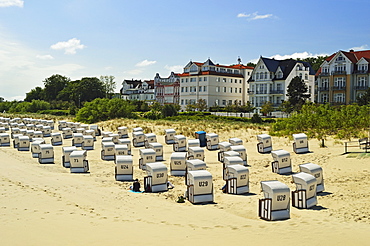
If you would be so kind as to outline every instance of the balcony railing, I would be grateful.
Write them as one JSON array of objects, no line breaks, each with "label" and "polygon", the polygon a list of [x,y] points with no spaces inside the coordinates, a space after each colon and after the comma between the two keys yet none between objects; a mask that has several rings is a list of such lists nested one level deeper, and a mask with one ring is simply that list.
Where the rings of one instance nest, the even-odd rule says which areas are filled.
[{"label": "balcony railing", "polygon": [[329,87],[318,87],[318,90],[321,91],[329,91]]},{"label": "balcony railing", "polygon": [[332,75],[346,75],[346,71],[332,71]]},{"label": "balcony railing", "polygon": [[282,90],[270,90],[270,94],[284,94],[284,91]]},{"label": "balcony railing", "polygon": [[369,73],[369,70],[357,70],[353,72],[356,74],[365,74]]},{"label": "balcony railing", "polygon": [[322,72],[318,75],[321,76],[328,76],[331,74],[328,72]]},{"label": "balcony railing", "polygon": [[346,86],[334,86],[330,88],[333,90],[345,90],[346,88]]},{"label": "balcony railing", "polygon": [[355,90],[366,90],[370,87],[369,86],[365,85],[358,85],[360,86],[355,86]]}]

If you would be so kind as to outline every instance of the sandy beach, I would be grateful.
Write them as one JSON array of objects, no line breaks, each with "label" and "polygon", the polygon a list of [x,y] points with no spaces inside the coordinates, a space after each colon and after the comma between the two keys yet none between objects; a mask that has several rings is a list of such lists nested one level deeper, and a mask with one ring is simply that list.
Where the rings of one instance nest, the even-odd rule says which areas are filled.
[{"label": "sandy beach", "polygon": [[[132,183],[114,181],[114,162],[100,160],[101,137],[97,137],[94,150],[88,151],[90,174],[73,174],[61,165],[62,147],[54,146],[55,164],[39,164],[36,158],[32,158],[31,151],[19,151],[11,147],[0,147],[0,240],[2,245],[120,245],[124,244],[149,245],[247,245],[369,245],[370,219],[370,157],[357,154],[343,155],[344,147],[341,141],[330,139],[326,141],[327,148],[319,148],[319,140],[309,139],[310,154],[295,154],[292,149],[292,139],[273,137],[273,149],[285,149],[291,153],[293,172],[299,172],[298,165],[309,162],[317,164],[323,168],[326,191],[318,195],[318,205],[311,209],[298,209],[291,206],[291,219],[271,222],[258,218],[258,199],[262,198],[260,182],[268,180],[278,180],[288,185],[291,190],[296,190],[290,175],[280,175],[271,172],[271,154],[258,154],[256,147],[256,135],[264,131],[256,129],[222,132],[215,130],[221,141],[227,141],[231,137],[238,137],[242,139],[247,150],[250,175],[250,193],[246,195],[231,195],[222,193],[220,189],[224,184],[222,177],[222,165],[217,159],[217,151],[205,150],[205,160],[208,172],[212,172],[215,198],[213,204],[194,205],[187,201],[183,203],[176,203],[177,197],[184,194],[186,188],[183,177],[168,176],[175,188],[163,193],[132,193],[127,190]],[[157,125],[152,127],[157,135],[158,142],[164,145],[164,163],[169,167],[169,161],[173,146],[164,143],[163,129],[172,127]],[[134,175],[143,185],[143,178],[147,174],[138,168],[139,148],[133,148]],[[71,139],[64,139],[63,146],[71,146]],[[117,131],[106,126],[105,130]],[[50,144],[50,138],[45,138],[46,142]]]}]

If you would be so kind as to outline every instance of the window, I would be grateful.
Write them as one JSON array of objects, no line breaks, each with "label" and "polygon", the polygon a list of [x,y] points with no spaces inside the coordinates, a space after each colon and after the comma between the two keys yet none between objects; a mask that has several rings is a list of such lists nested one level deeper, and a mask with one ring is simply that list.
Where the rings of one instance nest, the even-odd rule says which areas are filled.
[{"label": "window", "polygon": [[188,92],[188,87],[185,87],[185,92]]},{"label": "window", "polygon": [[222,81],[226,83],[226,78],[223,78]]},{"label": "window", "polygon": [[264,75],[264,79],[267,79],[267,72],[265,72]]},{"label": "window", "polygon": [[219,106],[219,100],[217,98],[215,101],[215,105],[218,106]]},{"label": "window", "polygon": [[336,77],[334,80],[334,86],[337,87],[345,87],[346,82],[346,78],[344,77]]},{"label": "window", "polygon": [[184,105],[184,99],[181,99],[181,105]]},{"label": "window", "polygon": [[203,81],[202,80],[202,77],[199,77],[199,82]]},{"label": "window", "polygon": [[301,80],[302,78],[302,73],[299,73],[299,76]]},{"label": "window", "polygon": [[222,100],[222,105],[226,105],[226,100]]},{"label": "window", "polygon": [[360,64],[359,67],[358,71],[359,70],[364,72],[368,70],[368,65],[366,64]]},{"label": "window", "polygon": [[235,93],[239,92],[238,91],[238,88],[235,88]]},{"label": "window", "polygon": [[305,80],[308,80],[308,74],[305,74]]},{"label": "window", "polygon": [[188,78],[186,78],[185,82],[188,82]]},{"label": "window", "polygon": [[185,82],[184,81],[184,79],[181,79],[181,83]]},{"label": "window", "polygon": [[202,92],[202,86],[199,86],[199,92]]},{"label": "window", "polygon": [[233,92],[233,88],[231,86],[229,89],[230,94],[231,93]]},{"label": "window", "polygon": [[328,102],[328,94],[324,93],[322,94],[321,95],[320,101],[321,100],[320,102]]},{"label": "window", "polygon": [[194,77],[192,78],[190,78],[190,82],[196,82],[196,78]]},{"label": "window", "polygon": [[207,86],[203,86],[203,91],[206,92],[207,90]]},{"label": "window", "polygon": [[335,93],[334,96],[334,102],[343,103],[345,102],[345,95],[342,93]]},{"label": "window", "polygon": [[220,78],[218,76],[216,79],[216,82],[220,82]]},{"label": "window", "polygon": [[222,88],[225,90],[222,90],[226,93],[227,92],[227,88],[225,87]]},{"label": "window", "polygon": [[239,88],[239,93],[242,93],[242,88]]},{"label": "window", "polygon": [[240,85],[242,82],[242,80],[239,80]]},{"label": "window", "polygon": [[184,92],[184,87],[181,87],[181,92]]},{"label": "window", "polygon": [[362,76],[360,77],[358,77],[357,85],[360,86],[366,86],[366,77]]},{"label": "window", "polygon": [[218,85],[216,88],[216,92],[220,92],[220,87]]},{"label": "window", "polygon": [[228,104],[231,105],[232,105],[233,101],[232,103],[232,100],[229,100]]},{"label": "window", "polygon": [[204,77],[203,81],[207,81],[207,77]]}]

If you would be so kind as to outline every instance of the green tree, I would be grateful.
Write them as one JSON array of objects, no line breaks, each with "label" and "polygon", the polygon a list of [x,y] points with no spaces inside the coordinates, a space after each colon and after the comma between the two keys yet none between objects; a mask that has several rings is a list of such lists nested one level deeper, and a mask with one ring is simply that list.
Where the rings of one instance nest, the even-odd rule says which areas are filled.
[{"label": "green tree", "polygon": [[256,66],[256,64],[251,62],[249,62],[248,61],[247,66],[254,67]]},{"label": "green tree", "polygon": [[55,75],[50,76],[52,77],[47,78],[43,81],[44,83],[44,98],[46,101],[50,101],[58,99],[58,94],[65,88],[66,88],[70,81],[70,79],[64,76],[57,74]]},{"label": "green tree", "polygon": [[163,107],[161,112],[163,117],[176,116],[178,114],[178,110],[176,109],[175,105],[171,104],[165,104]]},{"label": "green tree", "polygon": [[207,106],[206,100],[204,99],[199,99],[195,105],[195,106],[198,111],[207,111],[208,107]]},{"label": "green tree", "polygon": [[250,101],[247,101],[247,103],[245,105],[241,106],[241,112],[245,113],[249,113],[249,117],[250,117],[250,113],[254,111],[255,109]]},{"label": "green tree", "polygon": [[267,102],[264,102],[261,108],[261,113],[262,113],[266,116],[267,116],[274,110],[273,107],[272,103],[269,101],[265,101]]},{"label": "green tree", "polygon": [[113,95],[116,88],[116,82],[114,81],[115,77],[111,75],[109,76],[100,76],[100,80],[103,84],[105,89],[106,97],[108,98],[112,98],[112,94]]},{"label": "green tree", "polygon": [[364,93],[361,97],[357,97],[357,102],[360,106],[365,105],[366,105],[370,104],[370,86],[365,93],[365,95]]},{"label": "green tree", "polygon": [[302,61],[310,63],[311,67],[316,71],[318,71],[321,65],[325,60],[326,58],[327,60],[328,56],[319,56],[315,57],[309,57],[302,59],[296,59],[298,60],[302,60]]},{"label": "green tree", "polygon": [[25,97],[24,101],[31,102],[33,100],[43,100],[45,96],[45,94],[44,90],[40,87],[36,87],[33,89],[31,89],[31,91],[27,93],[26,94],[26,99]]},{"label": "green tree", "polygon": [[289,103],[293,108],[294,111],[299,111],[305,102],[305,101],[311,97],[308,93],[307,95],[308,89],[304,82],[300,77],[296,76],[291,81],[288,86],[286,95],[288,98]]}]

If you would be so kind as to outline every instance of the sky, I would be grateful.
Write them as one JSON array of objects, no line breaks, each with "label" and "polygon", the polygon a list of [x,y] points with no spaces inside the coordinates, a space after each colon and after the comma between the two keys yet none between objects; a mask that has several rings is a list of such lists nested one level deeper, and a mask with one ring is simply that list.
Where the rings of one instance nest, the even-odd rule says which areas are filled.
[{"label": "sky", "polygon": [[210,0],[195,1],[161,0],[67,0],[60,1],[40,0],[0,0],[0,96],[8,100],[23,100],[28,92],[38,86],[43,88],[45,79],[57,73],[76,81],[84,77],[99,77],[103,75],[111,75],[115,77],[118,93],[124,79],[153,79],[158,72],[161,77],[168,77],[172,71],[180,73],[189,61],[204,62],[209,58],[215,63],[226,65],[236,64],[239,56],[243,63],[256,62],[260,56],[278,59],[299,58],[322,55],[329,55],[340,50],[363,50],[370,49],[370,27],[369,23],[370,0],[313,0],[309,1],[273,0],[232,0],[228,1]]}]

